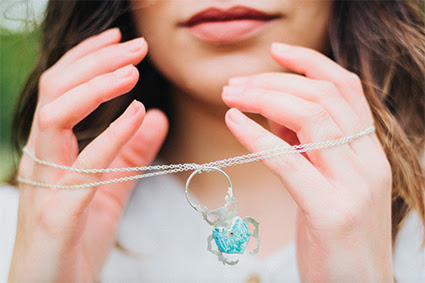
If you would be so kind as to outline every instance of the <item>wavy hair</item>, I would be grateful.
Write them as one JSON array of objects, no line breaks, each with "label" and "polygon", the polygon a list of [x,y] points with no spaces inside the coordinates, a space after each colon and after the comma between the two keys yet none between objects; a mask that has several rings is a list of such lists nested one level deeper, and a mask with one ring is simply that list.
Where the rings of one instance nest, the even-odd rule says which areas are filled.
[{"label": "wavy hair", "polygon": [[[398,0],[388,1],[370,0],[368,1],[335,1],[329,27],[329,37],[333,59],[347,69],[357,74],[363,82],[363,87],[375,119],[378,136],[392,168],[392,229],[393,243],[406,215],[412,210],[416,211],[425,227],[425,207],[424,202],[425,176],[421,161],[424,152],[425,130],[424,110],[425,106],[425,65],[424,2],[420,0]],[[83,40],[112,27],[119,27],[125,40],[136,37],[130,4],[127,0],[82,1],[74,0],[63,1],[51,0],[48,5],[45,18],[42,25],[43,33],[40,58],[18,99],[12,127],[12,142],[19,155],[22,147],[27,141],[38,97],[38,81],[41,74],[51,66],[67,51]],[[81,149],[106,128],[113,120],[119,116],[130,102],[129,97],[135,97],[144,103],[147,108],[157,107],[165,111],[168,116],[172,116],[172,101],[168,94],[168,82],[146,58],[138,67],[142,77],[130,96],[122,96],[102,105],[74,128]]]}]

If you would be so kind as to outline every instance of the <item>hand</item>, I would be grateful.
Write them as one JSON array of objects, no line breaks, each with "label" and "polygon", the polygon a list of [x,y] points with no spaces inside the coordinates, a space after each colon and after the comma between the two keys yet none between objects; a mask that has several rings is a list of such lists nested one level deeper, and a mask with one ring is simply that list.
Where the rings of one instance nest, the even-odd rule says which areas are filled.
[{"label": "hand", "polygon": [[[392,281],[391,236],[391,169],[376,135],[372,134],[347,144],[328,149],[263,160],[264,164],[278,176],[299,207],[296,240],[299,270],[302,280],[309,282],[342,282],[348,280],[355,282],[381,282]],[[336,139],[357,133],[374,124],[371,112],[365,98],[359,78],[318,52],[305,48],[274,43],[271,50],[272,56],[280,65],[299,74],[279,73],[269,73],[231,79],[223,92],[223,101],[231,107],[226,116],[226,123],[237,139],[250,151],[256,152],[287,145],[288,131],[293,131],[301,144]],[[266,130],[244,115],[240,111],[258,113],[270,120],[272,133]]]},{"label": "hand", "polygon": [[[142,104],[134,101],[121,116],[79,154],[77,141],[72,130],[75,125],[97,108],[100,104],[130,91],[135,85],[139,76],[137,69],[133,66],[139,63],[147,54],[147,43],[142,39],[136,39],[120,44],[121,35],[118,29],[111,29],[99,35],[89,38],[70,50],[53,66],[42,75],[39,82],[39,99],[27,147],[41,159],[76,168],[110,168],[148,165],[156,155],[165,137],[167,130],[167,120],[161,111],[150,111],[146,113]],[[136,182],[127,182],[80,190],[60,190],[52,188],[39,188],[20,184],[20,196],[17,234],[10,275],[10,282],[58,281],[77,282],[94,281],[101,270],[102,266],[114,244],[117,225],[126,202]],[[19,168],[19,175],[25,178],[49,184],[66,185],[73,185],[120,177],[119,173],[105,175],[97,174],[81,174],[40,165],[33,162],[28,156],[24,155]]]}]

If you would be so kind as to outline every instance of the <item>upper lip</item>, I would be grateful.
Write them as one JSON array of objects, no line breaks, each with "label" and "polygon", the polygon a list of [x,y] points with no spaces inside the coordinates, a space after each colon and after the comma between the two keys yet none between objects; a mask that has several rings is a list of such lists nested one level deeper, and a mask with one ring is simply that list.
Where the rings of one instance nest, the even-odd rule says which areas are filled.
[{"label": "upper lip", "polygon": [[243,6],[235,6],[228,9],[221,9],[213,7],[209,8],[197,13],[190,18],[181,25],[189,27],[202,23],[207,22],[218,22],[238,20],[273,20],[282,16],[278,14],[271,14],[251,8]]}]

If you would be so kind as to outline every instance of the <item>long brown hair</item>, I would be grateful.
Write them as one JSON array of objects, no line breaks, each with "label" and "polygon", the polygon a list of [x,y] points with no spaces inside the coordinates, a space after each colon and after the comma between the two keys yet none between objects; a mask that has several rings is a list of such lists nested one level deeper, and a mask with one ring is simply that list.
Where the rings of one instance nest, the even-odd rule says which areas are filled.
[{"label": "long brown hair", "polygon": [[424,169],[421,162],[424,152],[425,132],[425,86],[424,82],[425,74],[425,11],[424,2],[420,0],[414,1],[400,0],[402,1],[344,1],[336,2],[334,8],[334,15],[330,33],[331,43],[334,57],[336,61],[346,68],[358,74],[362,80],[365,92],[373,113],[377,129],[377,133],[392,168],[392,232],[394,240],[402,223],[410,209],[416,210],[425,227],[425,207],[424,203],[425,181]]},{"label": "long brown hair", "polygon": [[[403,221],[410,210],[416,210],[425,227],[425,208],[424,201],[425,179],[424,170],[421,164],[424,149],[425,135],[424,102],[425,86],[423,80],[425,76],[425,65],[424,2],[420,0],[401,0],[387,1],[335,1],[329,32],[333,58],[344,67],[358,74],[361,79],[376,122],[378,136],[384,148],[392,168],[392,232],[394,241]],[[56,1],[51,0],[48,5],[45,19],[42,26],[44,34],[42,42],[40,58],[18,100],[13,122],[12,142],[18,153],[27,140],[38,96],[38,81],[41,74],[51,66],[68,50],[84,39],[111,27],[119,27],[125,40],[136,37],[129,1],[110,0],[98,1]],[[167,95],[168,83],[147,59],[138,66],[141,74],[141,83],[137,84],[131,96],[141,100],[147,108],[156,107],[163,109],[168,115],[172,115],[172,103]],[[82,148],[108,126],[109,123],[121,114],[130,101],[126,95],[104,104],[73,129]]]}]

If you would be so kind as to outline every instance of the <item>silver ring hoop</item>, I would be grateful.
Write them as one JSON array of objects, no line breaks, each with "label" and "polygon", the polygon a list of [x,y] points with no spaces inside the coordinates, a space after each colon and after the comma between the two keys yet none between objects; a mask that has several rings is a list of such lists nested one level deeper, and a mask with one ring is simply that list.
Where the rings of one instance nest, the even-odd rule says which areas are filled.
[{"label": "silver ring hoop", "polygon": [[188,192],[190,183],[192,179],[195,175],[199,174],[205,171],[205,172],[216,171],[220,173],[225,176],[228,181],[229,185],[228,192],[230,197],[233,197],[233,188],[232,183],[229,176],[222,170],[218,168],[214,167],[203,167],[194,171],[189,177],[186,183],[185,192],[186,198],[191,207],[195,209],[197,211],[202,214],[203,212],[200,210],[198,205],[194,205],[190,199],[189,196]]}]

